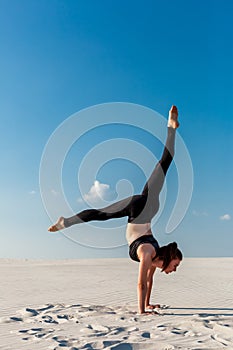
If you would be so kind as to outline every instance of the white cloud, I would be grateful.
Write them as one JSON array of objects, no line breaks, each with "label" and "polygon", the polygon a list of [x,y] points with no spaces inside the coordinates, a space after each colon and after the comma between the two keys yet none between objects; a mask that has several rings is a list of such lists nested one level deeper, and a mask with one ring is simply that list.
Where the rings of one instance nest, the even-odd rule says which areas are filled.
[{"label": "white cloud", "polygon": [[229,214],[225,214],[221,216],[220,215],[220,220],[225,221],[231,220],[231,216]]},{"label": "white cloud", "polygon": [[[88,193],[83,195],[83,199],[88,202],[94,204],[95,204],[101,201],[102,200],[107,200],[110,194],[110,186],[107,184],[100,183],[97,179],[91,187]],[[82,202],[82,199],[80,198],[79,197],[78,202]]]}]

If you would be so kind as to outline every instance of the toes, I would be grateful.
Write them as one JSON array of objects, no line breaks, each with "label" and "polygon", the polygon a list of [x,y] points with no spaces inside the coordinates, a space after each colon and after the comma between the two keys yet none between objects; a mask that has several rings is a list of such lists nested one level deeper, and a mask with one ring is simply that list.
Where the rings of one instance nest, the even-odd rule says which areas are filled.
[{"label": "toes", "polygon": [[56,232],[57,230],[56,226],[54,225],[48,228],[49,233],[50,232]]},{"label": "toes", "polygon": [[177,112],[178,110],[176,106],[174,105],[172,105],[171,110],[173,112]]}]

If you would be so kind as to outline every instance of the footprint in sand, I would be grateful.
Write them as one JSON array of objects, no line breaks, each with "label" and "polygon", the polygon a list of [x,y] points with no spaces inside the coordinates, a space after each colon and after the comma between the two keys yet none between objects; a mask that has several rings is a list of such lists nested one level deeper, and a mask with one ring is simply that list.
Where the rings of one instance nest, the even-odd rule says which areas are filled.
[{"label": "footprint in sand", "polygon": [[[20,316],[14,316],[7,318],[2,318],[0,323],[20,322],[31,322],[30,319],[31,318],[38,318],[39,315],[40,317],[40,313],[38,311],[41,309],[37,310],[32,308],[26,308],[24,309],[19,311],[16,313]],[[51,306],[47,307],[46,308],[51,308]],[[45,308],[43,309],[40,310],[45,310]]]},{"label": "footprint in sand", "polygon": [[72,321],[76,323],[79,323],[78,319],[74,316],[76,315],[70,314],[71,315],[67,314],[58,314],[60,315],[56,315],[59,325],[60,323],[64,323],[68,321]]},{"label": "footprint in sand", "polygon": [[39,313],[46,311],[47,311],[52,309],[56,306],[52,304],[45,304],[47,305],[40,307],[41,308],[37,309],[37,312],[41,312]]},{"label": "footprint in sand", "polygon": [[92,324],[91,327],[92,329],[98,332],[109,332],[110,328],[109,327],[98,324]]},{"label": "footprint in sand", "polygon": [[159,330],[162,331],[166,331],[167,329],[166,325],[160,324],[159,324],[155,327]]},{"label": "footprint in sand", "polygon": [[224,346],[228,346],[232,344],[232,342],[224,338],[220,335],[218,334],[213,334],[215,335],[211,335],[211,338]]},{"label": "footprint in sand", "polygon": [[[111,347],[110,350],[132,350],[134,349],[133,345],[132,345],[128,343],[122,343],[118,344],[114,346]],[[145,346],[144,349],[146,349]]]},{"label": "footprint in sand", "polygon": [[55,337],[51,338],[59,344],[59,350],[62,347],[72,347],[71,350],[73,347],[73,350],[75,345],[76,347],[77,343],[79,343],[78,339],[72,338],[70,339],[66,337],[62,336],[53,336]]},{"label": "footprint in sand", "polygon": [[37,316],[39,313],[37,310],[29,308],[26,308],[26,311],[25,316],[32,317]]},{"label": "footprint in sand", "polygon": [[24,319],[20,317],[10,317],[8,321],[8,322],[5,323],[12,322],[20,322],[24,321]]},{"label": "footprint in sand", "polygon": [[[27,329],[19,330],[18,332],[24,335],[24,337],[23,336],[22,340],[28,340],[33,338],[31,337],[40,338],[47,338],[51,336],[51,335],[54,331],[54,329],[35,328],[34,328],[30,328],[32,329]],[[30,337],[25,337],[26,336],[25,335],[29,336]]]},{"label": "footprint in sand", "polygon": [[[116,346],[120,346],[122,345],[121,341],[117,340],[108,341],[103,340],[105,341],[98,341],[87,343],[80,349],[104,349],[108,348],[109,350],[116,349],[120,350],[120,349],[124,350],[124,347],[114,347]],[[132,349],[131,347],[130,349]],[[57,350],[59,350],[58,348]]]},{"label": "footprint in sand", "polygon": [[141,337],[146,338],[150,338],[151,337],[149,332],[143,332],[141,335]]},{"label": "footprint in sand", "polygon": [[57,324],[59,323],[55,320],[54,320],[52,316],[46,315],[44,316],[42,316],[42,320],[46,323],[52,323]]},{"label": "footprint in sand", "polygon": [[221,333],[224,337],[226,337],[227,341],[229,338],[232,342],[233,340],[233,334],[231,326],[228,324],[222,323],[224,324],[216,324],[213,326],[213,330],[217,333]]}]

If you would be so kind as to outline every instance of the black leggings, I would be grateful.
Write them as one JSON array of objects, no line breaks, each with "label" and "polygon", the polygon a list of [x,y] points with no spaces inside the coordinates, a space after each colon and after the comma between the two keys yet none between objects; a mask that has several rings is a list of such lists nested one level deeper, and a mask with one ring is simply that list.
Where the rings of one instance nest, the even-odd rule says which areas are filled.
[{"label": "black leggings", "polygon": [[87,209],[69,218],[64,218],[64,224],[66,228],[72,225],[95,220],[101,221],[128,216],[128,222],[141,224],[150,222],[159,209],[159,195],[161,191],[167,171],[172,161],[174,154],[175,133],[175,129],[168,127],[166,143],[161,159],[157,164],[145,185],[141,194],[131,196],[101,209]]}]

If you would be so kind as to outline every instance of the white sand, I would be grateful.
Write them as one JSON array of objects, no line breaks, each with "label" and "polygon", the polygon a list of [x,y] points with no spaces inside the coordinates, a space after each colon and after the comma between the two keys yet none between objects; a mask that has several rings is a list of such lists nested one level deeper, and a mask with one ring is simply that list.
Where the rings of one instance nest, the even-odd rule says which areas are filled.
[{"label": "white sand", "polygon": [[91,260],[43,261],[0,260],[1,283],[0,304],[0,349],[30,350],[57,349],[120,349],[124,350],[135,349],[163,350],[178,349],[206,350],[215,349],[233,349],[233,258],[193,259],[186,258],[176,273],[167,276],[159,271],[155,274],[152,296],[152,302],[169,305],[169,308],[160,309],[160,315],[152,315],[146,316],[137,314],[137,299],[136,288],[138,264],[126,259]]}]

